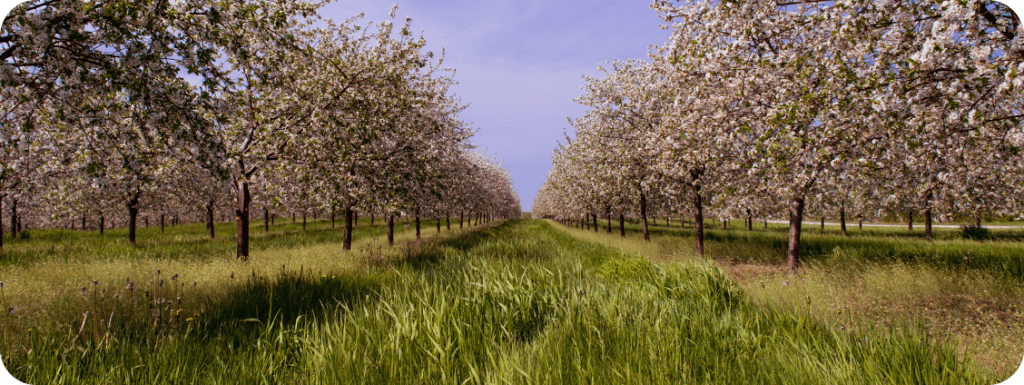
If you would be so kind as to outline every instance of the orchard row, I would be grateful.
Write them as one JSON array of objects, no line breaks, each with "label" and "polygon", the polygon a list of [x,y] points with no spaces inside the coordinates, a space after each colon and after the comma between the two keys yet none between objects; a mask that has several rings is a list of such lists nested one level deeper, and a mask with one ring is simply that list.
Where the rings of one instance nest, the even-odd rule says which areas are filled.
[{"label": "orchard row", "polygon": [[572,121],[577,135],[554,152],[552,169],[533,206],[534,215],[575,221],[627,215],[642,217],[646,236],[646,218],[652,209],[661,215],[680,215],[695,219],[696,253],[703,254],[703,218],[743,218],[750,227],[754,218],[790,218],[788,267],[799,267],[801,222],[806,215],[858,220],[897,216],[912,221],[915,213],[923,216],[928,239],[934,219],[975,218],[979,225],[983,216],[1020,216],[1024,210],[1024,129],[1021,124],[1024,80],[1024,31],[1017,15],[999,2],[980,0],[877,1],[873,0],[803,1],[748,0],[676,2],[659,0],[652,6],[674,31],[665,45],[652,48],[649,61],[614,61],[600,78],[586,78],[585,95],[577,100],[591,111]]},{"label": "orchard row", "polygon": [[520,216],[519,202],[507,172],[498,164],[474,151],[470,139],[474,131],[457,116],[465,107],[451,92],[453,71],[442,68],[442,60],[424,49],[425,39],[412,33],[409,19],[398,26],[390,20],[360,25],[358,16],[339,22],[321,19],[315,12],[327,2],[302,0],[228,1],[41,0],[19,4],[7,18],[0,35],[0,144],[0,203],[8,209],[12,234],[27,227],[102,228],[111,221],[126,225],[132,244],[140,221],[208,221],[211,234],[216,213],[230,212],[237,225],[237,258],[248,259],[250,215],[342,215],[345,219],[344,248],[351,248],[352,219],[356,212],[385,217],[400,215],[435,217],[464,216],[484,219]]}]

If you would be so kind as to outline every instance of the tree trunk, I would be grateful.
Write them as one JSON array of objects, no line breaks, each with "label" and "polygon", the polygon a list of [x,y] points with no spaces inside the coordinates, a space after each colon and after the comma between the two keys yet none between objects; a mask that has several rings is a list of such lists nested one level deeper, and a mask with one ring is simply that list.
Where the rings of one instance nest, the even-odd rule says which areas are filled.
[{"label": "tree trunk", "polygon": [[214,214],[213,207],[214,201],[210,200],[207,205],[207,226],[211,239],[215,238],[214,221]]},{"label": "tree trunk", "polygon": [[353,222],[354,226],[358,226],[358,217],[359,219],[358,211],[353,211]]},{"label": "tree trunk", "polygon": [[933,196],[932,191],[929,191],[926,196],[926,208],[924,212],[925,220],[925,238],[928,242],[932,240],[932,223],[933,219],[932,216],[932,212],[931,201]]},{"label": "tree trunk", "polygon": [[722,227],[723,229],[727,229],[728,227],[728,221],[727,219],[723,219],[722,222]]},{"label": "tree trunk", "polygon": [[646,195],[642,190],[640,195],[641,199],[641,215],[643,235],[645,240],[649,242],[650,238],[648,229],[646,205]]},{"label": "tree trunk", "polygon": [[789,206],[790,225],[788,251],[787,258],[787,266],[791,271],[795,271],[800,265],[800,237],[804,206],[804,197],[802,194],[792,199]]},{"label": "tree trunk", "polygon": [[[86,216],[83,212],[81,224],[81,228],[83,231],[86,230]],[[161,232],[163,233],[163,228],[161,228]],[[1,231],[0,231],[1,234],[3,232]],[[2,230],[1,228],[0,230]]]},{"label": "tree trunk", "polygon": [[[11,217],[11,226],[10,224],[11,229],[12,241],[16,239],[18,230],[17,227],[18,216],[17,213],[17,205],[18,201],[16,198],[12,198]],[[102,229],[101,232],[102,235]]]},{"label": "tree trunk", "polygon": [[908,210],[907,215],[908,231],[913,231],[913,212],[912,210]]},{"label": "tree trunk", "polygon": [[350,204],[346,205],[345,212],[345,226],[343,238],[343,250],[351,250],[352,235],[354,223],[354,213]]},{"label": "tree trunk", "polygon": [[[2,249],[3,245],[3,222],[2,215],[0,215],[0,249]],[[2,214],[2,205],[4,197],[4,196],[0,195],[0,214]]]},{"label": "tree trunk", "polygon": [[825,216],[821,217],[820,226],[821,231],[824,232],[825,228]]},{"label": "tree trunk", "polygon": [[265,233],[268,233],[269,231],[270,220],[269,209],[265,207],[264,210],[264,225]]},{"label": "tree trunk", "polygon": [[136,238],[136,232],[138,212],[138,202],[139,194],[137,193],[130,198],[128,203],[129,219],[128,228],[129,226],[129,244],[135,244]]},{"label": "tree trunk", "polygon": [[624,227],[625,221],[624,214],[620,211],[619,222],[620,237],[625,237],[625,231]]},{"label": "tree trunk", "polygon": [[[251,197],[248,184],[248,180],[244,179],[244,174],[235,182],[236,196],[236,205],[235,216],[237,229],[236,234],[236,259],[244,261],[248,261],[249,257],[249,210],[251,203]],[[239,166],[243,173],[245,171],[244,165],[239,160]]]},{"label": "tree trunk", "polygon": [[387,223],[388,229],[387,233],[388,235],[388,240],[389,246],[393,246],[394,244],[394,214],[392,213],[390,214],[389,214]]},{"label": "tree trunk", "polygon": [[276,213],[271,213],[270,216],[270,222],[271,226],[275,225],[276,215]]},{"label": "tree trunk", "polygon": [[768,222],[766,217],[764,220],[764,228],[767,229],[768,229]]},{"label": "tree trunk", "polygon": [[375,221],[375,214],[372,212],[371,211],[370,218],[370,226],[373,226]]},{"label": "tree trunk", "polygon": [[747,226],[749,231],[753,231],[753,223],[752,210],[748,209],[746,210],[747,214]]},{"label": "tree trunk", "polygon": [[99,223],[99,227],[100,235],[102,235],[104,234],[105,226],[105,218],[101,213]]},{"label": "tree trunk", "polygon": [[415,233],[417,241],[420,240],[421,236],[421,225],[420,220],[419,211],[417,208],[415,211]]},{"label": "tree trunk", "polygon": [[594,227],[593,228],[595,233],[597,233],[599,230],[599,222],[598,215],[596,214],[592,214],[593,222]]},{"label": "tree trunk", "polygon": [[[165,230],[165,214],[161,214],[160,219],[161,234],[163,234]],[[83,228],[84,230],[85,222],[85,216],[83,216]]]},{"label": "tree trunk", "polygon": [[980,228],[981,228],[982,216],[981,212],[979,210],[975,218],[975,227]]},{"label": "tree trunk", "polygon": [[585,229],[589,231],[590,229],[590,225],[589,214],[585,214],[585,217],[582,219],[584,223]]},{"label": "tree trunk", "polygon": [[446,222],[446,226],[447,230],[451,231],[450,217],[449,213],[446,212],[446,216],[445,218]]},{"label": "tree trunk", "polygon": [[464,212],[462,211],[460,211],[459,222],[459,228],[461,229],[463,228]]},{"label": "tree trunk", "polygon": [[332,228],[335,228],[336,220],[336,212],[334,208],[332,207],[330,215],[331,225]]},{"label": "tree trunk", "polygon": [[704,217],[702,199],[700,192],[701,186],[691,186],[691,200],[694,212],[693,211],[695,234],[695,254],[700,257],[704,257]]},{"label": "tree trunk", "polygon": [[293,224],[296,223],[296,215],[293,211],[292,216],[292,220]]},{"label": "tree trunk", "polygon": [[307,215],[304,210],[304,213],[302,219],[302,229],[305,230],[306,230],[307,220]]},{"label": "tree trunk", "polygon": [[841,204],[840,217],[841,234],[843,237],[847,237],[846,221],[845,202]]},{"label": "tree trunk", "polygon": [[441,228],[440,217],[436,217],[436,229],[438,234],[440,234],[441,230]]}]

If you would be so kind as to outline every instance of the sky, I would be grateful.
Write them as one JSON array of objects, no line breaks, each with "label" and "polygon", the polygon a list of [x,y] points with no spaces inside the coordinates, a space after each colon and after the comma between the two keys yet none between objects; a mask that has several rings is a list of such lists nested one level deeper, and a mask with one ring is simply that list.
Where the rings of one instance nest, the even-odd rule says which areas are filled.
[{"label": "sky", "polygon": [[573,100],[582,95],[583,76],[599,76],[598,66],[614,59],[646,59],[649,46],[664,44],[671,31],[659,29],[663,23],[649,7],[651,0],[591,1],[562,1],[508,0],[486,1],[451,0],[342,0],[321,8],[320,15],[338,22],[360,13],[366,14],[360,24],[385,21],[392,6],[398,4],[395,24],[401,25],[407,17],[411,18],[413,31],[421,31],[427,42],[427,49],[438,54],[445,50],[444,67],[456,69],[455,79],[459,84],[452,90],[468,108],[459,115],[462,120],[478,130],[472,140],[479,150],[501,162],[510,173],[524,211],[529,211],[536,193],[547,177],[552,152],[567,134],[574,134],[566,118],[580,116],[587,110]]}]

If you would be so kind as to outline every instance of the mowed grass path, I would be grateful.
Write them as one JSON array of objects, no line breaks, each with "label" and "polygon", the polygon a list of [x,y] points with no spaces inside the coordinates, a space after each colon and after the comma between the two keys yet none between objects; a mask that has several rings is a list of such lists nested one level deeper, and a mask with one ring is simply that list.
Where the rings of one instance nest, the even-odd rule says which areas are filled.
[{"label": "mowed grass path", "polygon": [[14,356],[7,364],[17,377],[31,383],[284,383],[313,384],[360,383],[455,383],[605,383],[609,384],[746,383],[771,384],[812,383],[905,383],[954,384],[994,382],[957,357],[955,350],[918,332],[867,328],[854,332],[830,329],[803,312],[775,309],[752,302],[720,269],[708,264],[658,265],[610,247],[572,237],[544,221],[515,220],[467,233],[453,234],[425,244],[372,255],[358,268],[328,273],[289,270],[252,274],[197,321],[180,328],[148,329],[143,324],[120,331],[116,338],[102,339],[74,332],[55,336],[34,335],[29,344],[31,354]]}]

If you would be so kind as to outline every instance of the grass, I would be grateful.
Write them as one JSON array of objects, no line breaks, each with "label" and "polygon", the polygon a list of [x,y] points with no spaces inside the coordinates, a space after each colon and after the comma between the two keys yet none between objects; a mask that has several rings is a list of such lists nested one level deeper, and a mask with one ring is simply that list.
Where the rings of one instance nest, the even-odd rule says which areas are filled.
[{"label": "grass", "polygon": [[[709,257],[730,274],[750,297],[762,303],[812,314],[819,321],[835,328],[850,329],[865,324],[888,326],[918,325],[935,338],[951,338],[959,341],[959,355],[972,355],[977,366],[997,378],[1007,378],[1015,372],[1024,353],[1024,279],[1018,274],[1024,255],[1024,248],[1013,230],[992,230],[999,240],[976,241],[964,238],[959,230],[936,229],[936,242],[924,242],[920,229],[912,233],[903,229],[867,228],[862,232],[851,226],[849,238],[840,236],[837,230],[827,226],[824,232],[817,227],[806,228],[802,238],[802,253],[805,263],[799,274],[789,274],[785,267],[786,228],[781,226],[755,226],[755,230],[711,228],[707,234],[706,247]],[[627,226],[627,238],[620,238],[616,227],[609,236],[603,228],[597,234],[591,230],[566,229],[575,236],[667,264],[694,262],[692,231],[653,226],[651,242],[643,241],[636,226]]]},{"label": "grass", "polygon": [[852,331],[838,331],[803,311],[765,306],[748,297],[721,269],[706,263],[664,265],[559,231],[545,221],[516,220],[496,223],[473,232],[450,233],[426,243],[367,253],[354,268],[325,272],[318,269],[263,270],[247,275],[244,283],[233,285],[193,322],[157,331],[146,325],[126,329],[109,339],[88,339],[73,331],[58,333],[31,332],[26,347],[7,359],[7,365],[18,378],[31,383],[431,383],[454,384],[485,383],[691,383],[991,383],[991,378],[973,369],[969,356],[960,357],[949,341],[940,341],[917,329],[863,328]]},{"label": "grass", "polygon": [[[96,231],[54,229],[26,231],[28,239],[6,240],[0,252],[0,266],[28,266],[41,261],[78,261],[105,260],[113,257],[119,260],[175,260],[206,261],[214,259],[234,257],[236,228],[234,222],[215,224],[215,238],[211,239],[204,223],[168,226],[163,234],[159,227],[137,228],[137,244],[131,245],[128,241],[127,228],[107,229],[102,236]],[[295,223],[281,217],[265,234],[262,220],[250,222],[250,251],[293,248],[328,243],[340,243],[343,235],[343,221],[338,221],[336,227],[332,227],[330,220],[309,220],[304,230],[300,221]],[[355,227],[353,237],[385,235],[387,223],[378,217],[374,226],[369,226],[369,219],[364,218],[361,225]],[[422,224],[424,232],[429,233],[435,221],[429,220]],[[407,218],[400,223],[396,221],[396,232],[404,230],[402,226],[409,223]]]}]

